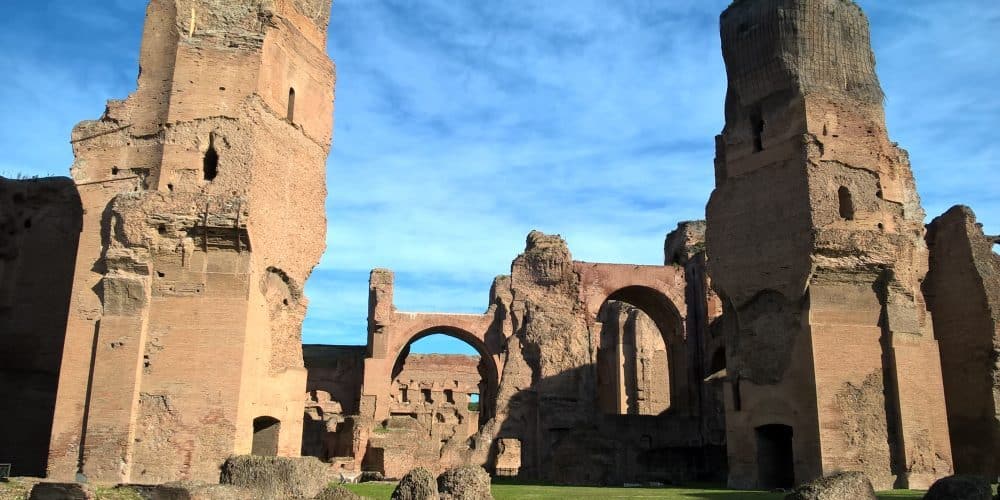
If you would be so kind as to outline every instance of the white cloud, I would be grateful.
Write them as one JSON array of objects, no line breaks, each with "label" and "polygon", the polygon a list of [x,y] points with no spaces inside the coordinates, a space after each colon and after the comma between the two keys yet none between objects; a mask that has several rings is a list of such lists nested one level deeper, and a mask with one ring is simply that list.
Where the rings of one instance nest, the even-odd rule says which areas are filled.
[{"label": "white cloud", "polygon": [[[575,2],[403,0],[336,0],[331,20],[330,49],[338,67],[335,143],[329,163],[328,252],[306,288],[312,300],[304,335],[307,342],[362,343],[365,338],[367,271],[375,266],[396,269],[399,309],[482,312],[493,276],[507,272],[531,228],[564,235],[578,260],[661,263],[663,236],[680,220],[701,218],[713,183],[714,136],[722,129],[725,82],[717,29],[718,16],[730,0],[580,0]],[[958,202],[972,205],[989,232],[1000,233],[1000,157],[991,133],[1000,116],[995,84],[999,79],[1000,5],[993,0],[883,2],[862,0],[861,5],[870,13],[880,76],[887,94],[887,119],[892,137],[910,151],[921,195],[930,218]],[[134,84],[142,11],[137,2],[82,0],[71,8],[55,3],[42,12],[27,5],[9,8],[10,29],[0,34],[0,45],[20,48],[0,54],[0,66],[10,68],[0,102],[7,112],[0,119],[0,169],[37,174],[66,172],[71,160],[67,138],[74,123],[99,116],[105,99],[125,97]]]}]

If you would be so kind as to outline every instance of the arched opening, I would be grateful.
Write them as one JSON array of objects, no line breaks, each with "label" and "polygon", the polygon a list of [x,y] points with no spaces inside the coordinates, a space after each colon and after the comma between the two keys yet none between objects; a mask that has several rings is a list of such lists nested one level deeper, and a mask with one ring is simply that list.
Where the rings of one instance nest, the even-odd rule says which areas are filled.
[{"label": "arched opening", "polygon": [[479,341],[466,332],[445,328],[437,328],[425,331],[414,337],[401,351],[393,367],[390,407],[390,415],[415,419],[419,425],[443,421],[455,424],[453,428],[437,426],[429,431],[442,431],[444,437],[465,439],[478,431],[492,415],[497,383],[496,366]]},{"label": "arched opening", "polygon": [[601,307],[598,318],[602,326],[597,357],[597,394],[598,406],[603,413],[614,415],[661,415],[673,406],[683,368],[675,364],[670,343],[680,336],[681,329],[680,316],[668,298],[658,291],[644,287],[635,286],[622,289],[609,296]]},{"label": "arched opening", "polygon": [[789,488],[795,485],[793,447],[793,430],[790,426],[778,424],[770,424],[755,428],[757,451],[758,477],[758,487],[762,489]]},{"label": "arched opening", "polygon": [[209,144],[203,158],[203,177],[205,181],[212,181],[216,178],[218,171],[219,155],[215,148],[214,133],[209,134]]},{"label": "arched opening", "polygon": [[251,454],[261,456],[277,456],[280,427],[280,421],[272,417],[266,416],[262,416],[253,419],[253,437]]},{"label": "arched opening", "polygon": [[852,195],[849,189],[845,186],[841,186],[838,191],[839,211],[840,218],[847,220],[854,220],[855,213],[855,209]]},{"label": "arched opening", "polygon": [[294,123],[294,117],[295,105],[296,93],[294,88],[290,88],[288,93],[287,114],[287,119],[290,123]]}]

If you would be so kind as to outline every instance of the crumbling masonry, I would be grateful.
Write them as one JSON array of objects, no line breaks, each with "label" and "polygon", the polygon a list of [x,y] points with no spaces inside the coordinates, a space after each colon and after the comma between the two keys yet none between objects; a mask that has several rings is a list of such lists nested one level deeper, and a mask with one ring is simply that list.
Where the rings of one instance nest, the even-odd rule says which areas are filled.
[{"label": "crumbling masonry", "polygon": [[[484,314],[411,313],[395,310],[393,272],[375,269],[370,278],[367,346],[302,346],[303,285],[324,248],[325,165],[332,134],[334,68],[324,49],[331,0],[152,0],[148,8],[137,92],[73,131],[73,178],[0,182],[0,379],[15,410],[0,413],[0,463],[13,462],[16,473],[101,483],[159,483],[182,479],[218,481],[220,464],[231,454],[319,456],[343,474],[371,471],[398,478],[417,464],[437,471],[463,464],[483,465],[494,475],[567,483],[725,481],[738,488],[786,487],[840,470],[862,471],[879,487],[923,487],[954,470],[996,477],[1000,469],[1000,260],[969,208],[955,207],[926,228],[907,154],[888,139],[866,17],[850,0],[736,0],[721,16],[722,48],[729,79],[724,131],[717,137],[716,188],[707,206],[707,221],[681,223],[665,240],[663,266],[578,262],[560,237],[532,231],[508,273],[495,279]],[[473,345],[479,357],[410,355],[412,342],[441,332]]]},{"label": "crumbling masonry", "polygon": [[741,487],[778,487],[841,470],[863,470],[881,490],[894,486],[926,488],[937,478],[951,473],[951,454],[937,342],[920,287],[928,268],[922,211],[906,154],[888,140],[866,17],[853,2],[842,0],[761,0],[735,2],[721,17],[722,48],[729,78],[725,128],[717,140],[716,187],[707,206],[707,245],[714,288],[723,299],[727,357],[727,444],[730,485]]},{"label": "crumbling masonry", "polygon": [[137,91],[123,101],[110,101],[103,117],[76,126],[72,140],[76,161],[71,172],[84,208],[47,463],[49,477],[112,483],[155,483],[181,479],[218,480],[220,461],[235,453],[298,455],[301,443],[302,393],[306,377],[301,354],[300,326],[307,305],[301,287],[324,249],[325,166],[332,130],[333,66],[324,49],[331,0],[278,0],[263,2],[228,2],[216,0],[153,0],[148,7]]}]

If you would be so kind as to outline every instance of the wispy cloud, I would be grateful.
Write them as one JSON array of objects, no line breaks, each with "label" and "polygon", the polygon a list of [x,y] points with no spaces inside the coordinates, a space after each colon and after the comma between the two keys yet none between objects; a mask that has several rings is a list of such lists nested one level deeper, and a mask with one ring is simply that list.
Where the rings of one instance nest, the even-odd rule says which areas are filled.
[{"label": "wispy cloud", "polygon": [[[401,310],[483,312],[493,276],[507,272],[531,228],[564,235],[579,260],[661,263],[663,237],[679,220],[701,218],[713,183],[714,136],[722,129],[725,78],[716,23],[728,0],[580,0],[575,2],[408,0],[336,0],[331,20],[330,51],[338,66],[335,144],[329,163],[329,250],[306,288],[312,302],[304,333],[307,342],[364,343],[368,269],[385,266],[397,271],[396,303]],[[924,204],[931,218],[957,202],[972,205],[989,232],[1000,233],[1000,155],[990,132],[1000,120],[1000,103],[995,90],[1000,74],[995,55],[1000,47],[1000,5],[993,0],[862,2],[871,19],[891,136],[910,152]],[[71,160],[67,139],[74,122],[98,116],[107,97],[124,97],[134,86],[142,6],[135,0],[47,1],[7,8],[8,29],[0,31],[0,67],[12,68],[0,100],[6,112],[0,119],[0,168],[36,173],[65,172]]]}]

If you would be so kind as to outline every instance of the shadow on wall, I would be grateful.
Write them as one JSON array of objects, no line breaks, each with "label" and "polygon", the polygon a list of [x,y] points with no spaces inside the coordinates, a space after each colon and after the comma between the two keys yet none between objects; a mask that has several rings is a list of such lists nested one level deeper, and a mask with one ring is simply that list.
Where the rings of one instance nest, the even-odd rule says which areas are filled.
[{"label": "shadow on wall", "polygon": [[77,188],[71,179],[61,177],[23,180],[0,179],[0,352],[5,354],[0,363],[0,379],[6,411],[0,412],[0,463],[12,463],[12,475],[45,477],[47,457],[79,239],[82,226],[82,206]]},{"label": "shadow on wall", "polygon": [[578,396],[548,395],[535,389],[521,389],[511,395],[506,405],[499,403],[489,469],[497,465],[498,444],[505,439],[519,439],[521,448],[521,466],[516,475],[521,480],[537,480],[559,484],[619,485],[632,482],[658,482],[669,484],[698,481],[705,482],[724,482],[726,475],[726,447],[707,444],[702,437],[700,418],[670,410],[658,415],[625,414],[621,415],[605,414],[600,410],[596,388],[596,365],[589,365],[536,381],[533,387],[576,387]]}]

